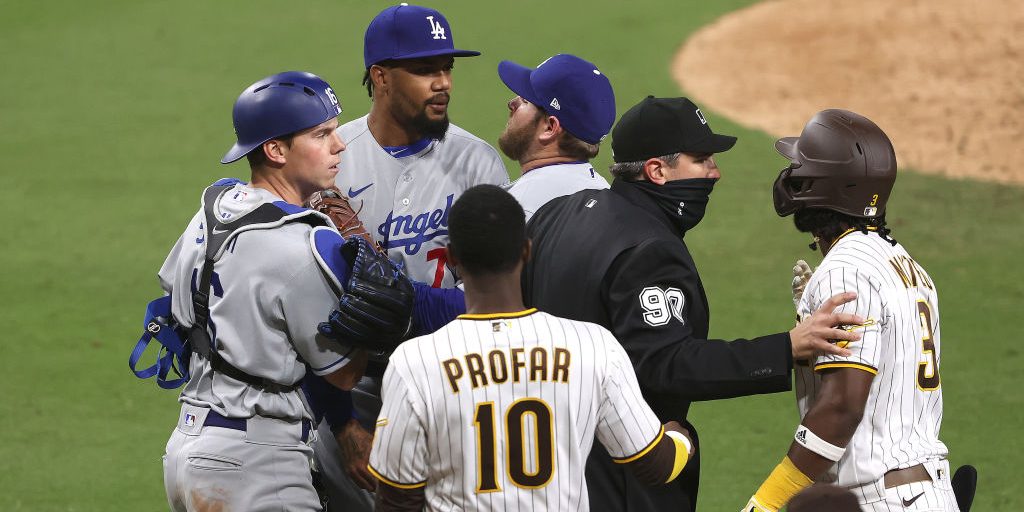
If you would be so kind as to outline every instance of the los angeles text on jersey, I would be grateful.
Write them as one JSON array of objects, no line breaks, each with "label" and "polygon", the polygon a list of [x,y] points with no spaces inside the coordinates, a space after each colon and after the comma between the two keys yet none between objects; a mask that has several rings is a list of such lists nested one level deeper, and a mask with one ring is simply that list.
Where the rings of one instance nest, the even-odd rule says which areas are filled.
[{"label": "los angeles text on jersey", "polygon": [[384,221],[377,229],[378,234],[385,240],[387,249],[402,247],[407,255],[413,255],[418,253],[423,244],[437,237],[448,235],[448,218],[449,212],[454,200],[454,194],[449,194],[446,198],[446,203],[444,207],[416,215],[395,215],[393,209]]},{"label": "los angeles text on jersey", "polygon": [[570,350],[563,348],[554,348],[552,353],[542,347],[535,347],[528,350],[524,348],[494,349],[484,355],[476,353],[469,353],[460,358],[445,359],[441,364],[453,393],[459,393],[460,379],[468,380],[473,389],[491,384],[503,384],[511,378],[514,383],[526,381],[537,382],[569,383]]}]

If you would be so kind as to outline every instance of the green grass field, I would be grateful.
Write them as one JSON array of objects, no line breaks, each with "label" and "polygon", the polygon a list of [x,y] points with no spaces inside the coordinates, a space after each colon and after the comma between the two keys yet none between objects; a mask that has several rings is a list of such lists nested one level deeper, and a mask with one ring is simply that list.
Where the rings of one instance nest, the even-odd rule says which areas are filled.
[{"label": "green grass field", "polygon": [[[125,366],[146,301],[160,293],[154,273],[197,205],[201,188],[221,176],[247,177],[245,165],[221,166],[217,161],[233,140],[229,109],[242,88],[262,76],[289,68],[314,71],[332,82],[344,106],[343,122],[365,114],[370,103],[362,87],[362,35],[367,23],[386,3],[343,0],[294,3],[184,1],[20,2],[0,0],[0,70],[0,146],[4,183],[0,322],[4,327],[0,371],[0,511],[165,511],[160,457],[176,416],[175,394],[135,379]],[[973,463],[982,475],[975,510],[1020,510],[1024,499],[1013,487],[1022,454],[1023,398],[1012,391],[1023,372],[1017,325],[1024,296],[1021,268],[1024,188],[931,178],[907,172],[901,175],[888,211],[893,232],[928,270],[941,290],[945,415],[942,434],[953,464]],[[691,31],[751,1],[518,2],[501,4],[465,0],[432,2],[452,21],[456,46],[484,51],[483,57],[458,60],[451,114],[456,123],[493,142],[504,125],[509,92],[496,77],[496,65],[505,58],[532,65],[557,52],[575,53],[598,63],[616,87],[620,113],[647,94],[679,95],[668,71],[671,55]],[[821,260],[805,248],[808,241],[771,210],[770,185],[782,163],[765,134],[745,129],[709,112],[715,131],[740,135],[738,146],[718,159],[724,175],[714,194],[705,222],[688,237],[712,302],[712,335],[728,339],[790,328],[789,268],[797,257]],[[691,419],[700,427],[703,444],[701,510],[737,510],[786,450],[797,419],[792,394],[695,404]],[[607,148],[595,162],[602,169],[611,161]],[[735,80],[758,80],[735,69]]]}]

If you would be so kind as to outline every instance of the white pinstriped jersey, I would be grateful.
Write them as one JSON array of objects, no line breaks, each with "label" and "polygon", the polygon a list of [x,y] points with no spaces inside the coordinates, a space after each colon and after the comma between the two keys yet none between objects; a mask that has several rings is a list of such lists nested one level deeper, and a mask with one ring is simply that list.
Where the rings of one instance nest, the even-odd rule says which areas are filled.
[{"label": "white pinstriped jersey", "polygon": [[[851,231],[841,237],[830,250],[808,283],[798,309],[800,316],[809,315],[831,296],[846,291],[857,292],[857,299],[838,308],[837,312],[854,313],[867,319],[865,325],[857,329],[864,337],[845,346],[853,353],[847,357],[827,355],[814,360],[814,370],[841,367],[859,368],[875,374],[863,417],[842,458],[823,479],[852,489],[862,503],[871,503],[885,498],[883,476],[887,471],[945,457],[948,448],[938,439],[943,410],[940,382],[940,327],[937,292],[933,282],[923,268],[898,244],[893,246],[875,232]],[[814,403],[821,378],[805,365],[797,367],[797,394],[800,413],[802,418]]]},{"label": "white pinstriped jersey", "polygon": [[393,150],[394,156],[376,141],[367,126],[367,115],[339,126],[338,134],[347,145],[340,164],[336,185],[348,197],[373,238],[386,246],[391,260],[404,263],[408,277],[438,287],[453,287],[457,280],[447,266],[445,249],[448,239],[448,213],[453,203],[466,189],[479,184],[506,185],[509,180],[503,163],[496,150],[487,143],[451,123],[444,139]]},{"label": "white pinstriped jersey", "polygon": [[564,319],[531,309],[518,313],[491,315],[464,315],[433,334],[406,342],[393,354],[384,378],[384,406],[378,419],[369,466],[380,478],[401,487],[425,486],[427,510],[590,510],[583,469],[595,435],[612,455],[628,462],[645,453],[662,435],[661,424],[642,397],[630,360],[611,333],[598,325]]}]

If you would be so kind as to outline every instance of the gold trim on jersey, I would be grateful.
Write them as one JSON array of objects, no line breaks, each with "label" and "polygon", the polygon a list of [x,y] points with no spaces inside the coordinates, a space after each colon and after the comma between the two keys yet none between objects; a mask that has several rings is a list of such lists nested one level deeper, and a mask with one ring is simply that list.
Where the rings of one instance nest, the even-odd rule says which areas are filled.
[{"label": "gold trim on jersey", "polygon": [[840,368],[852,368],[865,371],[874,375],[878,375],[878,370],[875,368],[864,364],[852,362],[830,362],[828,363],[822,363],[814,366],[814,371],[819,371],[827,369]]},{"label": "gold trim on jersey", "polygon": [[623,464],[632,462],[642,457],[652,450],[661,440],[665,434],[664,433],[664,426],[662,426],[659,431],[658,435],[644,448],[637,453],[633,455],[620,458],[613,458],[614,463]]},{"label": "gold trim on jersey", "polygon": [[[876,319],[868,318],[864,323],[860,324],[855,324],[845,325],[840,327],[841,329],[846,331],[851,332],[855,330],[869,327],[877,324]],[[850,344],[855,343],[855,341],[845,340],[835,340],[836,346],[840,348],[847,348]]]},{"label": "gold trim on jersey", "polygon": [[[829,251],[837,244],[839,240],[843,238],[849,234],[856,231],[860,231],[860,228],[850,228],[845,231],[836,238],[829,247]],[[878,228],[874,226],[867,226],[867,231],[877,231]]]},{"label": "gold trim on jersey", "polygon": [[507,318],[519,318],[527,316],[537,312],[537,308],[531,308],[516,312],[491,313],[485,314],[463,314],[458,316],[457,319],[476,320],[487,320]]},{"label": "gold trim on jersey", "polygon": [[401,489],[417,489],[425,486],[427,482],[425,481],[413,484],[401,484],[388,479],[376,470],[369,464],[367,464],[367,469],[377,478],[388,485]]}]

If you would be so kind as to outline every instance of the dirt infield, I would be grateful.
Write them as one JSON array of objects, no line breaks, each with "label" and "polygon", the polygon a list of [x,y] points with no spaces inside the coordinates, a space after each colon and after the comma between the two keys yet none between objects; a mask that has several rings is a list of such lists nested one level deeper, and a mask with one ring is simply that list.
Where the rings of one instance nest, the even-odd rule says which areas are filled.
[{"label": "dirt infield", "polygon": [[747,125],[778,136],[799,134],[804,122],[822,108],[842,107],[865,115],[880,125],[894,141],[900,166],[952,177],[969,177],[993,182],[1024,184],[1024,36],[1024,11],[1015,0],[904,0],[897,2],[881,0],[772,0],[729,14],[700,30],[681,47],[672,66],[675,79],[698,103]]}]

